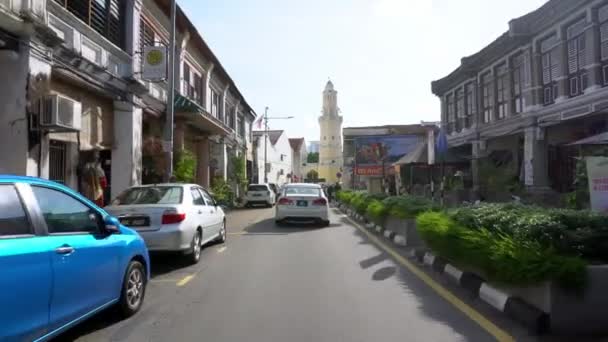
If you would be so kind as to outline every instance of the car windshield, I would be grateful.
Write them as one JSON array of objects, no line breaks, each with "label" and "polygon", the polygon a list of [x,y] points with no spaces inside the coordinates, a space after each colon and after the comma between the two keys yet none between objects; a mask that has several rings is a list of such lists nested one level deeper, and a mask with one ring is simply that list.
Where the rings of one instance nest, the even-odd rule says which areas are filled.
[{"label": "car windshield", "polygon": [[182,201],[182,187],[176,186],[155,186],[153,187],[141,187],[131,188],[125,191],[116,198],[112,203],[112,205],[131,205],[154,204],[180,204]]},{"label": "car windshield", "polygon": [[286,187],[285,190],[285,194],[288,195],[320,195],[320,190],[319,188],[307,187]]},{"label": "car windshield", "polygon": [[267,186],[263,185],[250,185],[248,189],[250,191],[268,191],[268,190]]}]

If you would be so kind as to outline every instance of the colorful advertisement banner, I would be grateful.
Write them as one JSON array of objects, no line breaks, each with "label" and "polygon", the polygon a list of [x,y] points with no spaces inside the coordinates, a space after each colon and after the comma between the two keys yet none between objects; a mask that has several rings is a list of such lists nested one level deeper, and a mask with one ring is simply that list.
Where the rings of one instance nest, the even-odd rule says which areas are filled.
[{"label": "colorful advertisement banner", "polygon": [[418,135],[394,135],[390,136],[368,136],[355,138],[355,144],[356,158],[355,162],[357,175],[366,176],[383,176],[383,164],[387,174],[394,171],[392,164],[405,155],[413,151],[419,143],[423,142],[423,137]]},{"label": "colorful advertisement banner", "polygon": [[588,176],[591,210],[603,213],[608,213],[608,157],[586,157],[586,163]]}]

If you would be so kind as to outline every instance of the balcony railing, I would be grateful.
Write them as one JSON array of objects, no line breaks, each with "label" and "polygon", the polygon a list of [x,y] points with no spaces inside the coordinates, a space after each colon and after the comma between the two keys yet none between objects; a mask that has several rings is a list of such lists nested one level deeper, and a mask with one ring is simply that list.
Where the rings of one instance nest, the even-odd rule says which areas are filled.
[{"label": "balcony railing", "polygon": [[0,10],[11,12],[15,15],[22,17],[30,18],[30,19],[41,22],[46,22],[46,0],[0,0]]}]

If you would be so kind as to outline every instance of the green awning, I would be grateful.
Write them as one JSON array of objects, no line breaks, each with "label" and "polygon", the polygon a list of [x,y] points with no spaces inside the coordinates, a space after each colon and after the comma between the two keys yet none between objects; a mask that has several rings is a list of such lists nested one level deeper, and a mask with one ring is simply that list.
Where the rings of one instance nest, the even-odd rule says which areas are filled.
[{"label": "green awning", "polygon": [[175,91],[174,108],[175,112],[196,113],[204,113],[205,111],[203,107],[197,103],[190,99],[182,95]]},{"label": "green awning", "polygon": [[206,111],[202,106],[191,99],[184,96],[176,92],[174,100],[174,109],[176,117],[185,120],[203,132],[210,134],[216,134],[224,136],[230,133],[226,125]]}]

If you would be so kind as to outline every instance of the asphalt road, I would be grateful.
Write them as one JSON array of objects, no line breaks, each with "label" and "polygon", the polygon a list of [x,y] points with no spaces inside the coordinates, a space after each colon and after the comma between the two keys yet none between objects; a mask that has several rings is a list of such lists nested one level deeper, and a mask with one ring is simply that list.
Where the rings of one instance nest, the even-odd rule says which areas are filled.
[{"label": "asphalt road", "polygon": [[136,316],[126,320],[118,320],[112,311],[103,312],[59,337],[60,341],[193,341],[263,342],[284,341],[304,342],[317,341],[493,341],[497,330],[519,341],[532,340],[522,328],[499,315],[488,306],[445,284],[430,272],[425,271],[442,286],[463,300],[467,307],[495,324],[495,330],[488,329],[465,313],[466,309],[448,302],[416,274],[392,257],[375,241],[334,210],[331,216],[332,224],[327,228],[303,227],[275,227],[272,208],[233,211],[228,217],[229,235],[226,245],[212,245],[204,249],[201,262],[193,266],[186,266],[176,257],[165,256],[153,258],[153,275],[147,291],[144,307]]}]

